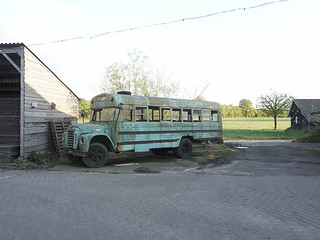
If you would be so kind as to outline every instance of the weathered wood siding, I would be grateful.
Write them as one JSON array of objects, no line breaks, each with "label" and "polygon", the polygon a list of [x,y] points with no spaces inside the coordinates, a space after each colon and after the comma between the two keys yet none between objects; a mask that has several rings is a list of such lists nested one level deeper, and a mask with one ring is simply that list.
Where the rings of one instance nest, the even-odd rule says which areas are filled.
[{"label": "weathered wood siding", "polygon": [[71,119],[76,120],[78,112],[78,99],[43,63],[26,48],[25,47],[24,56],[24,62],[25,66],[24,73],[25,92],[24,107],[24,131],[23,135],[24,141],[23,146],[25,158],[30,152],[34,151],[38,152],[53,151],[52,137],[50,127],[50,120],[64,120]]}]

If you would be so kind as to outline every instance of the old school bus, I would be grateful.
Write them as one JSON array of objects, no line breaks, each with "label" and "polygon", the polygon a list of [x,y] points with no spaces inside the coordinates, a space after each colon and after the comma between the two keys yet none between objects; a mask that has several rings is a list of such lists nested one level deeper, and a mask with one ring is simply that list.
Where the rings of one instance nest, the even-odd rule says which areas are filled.
[{"label": "old school bus", "polygon": [[192,143],[199,142],[222,142],[222,125],[219,105],[214,102],[179,99],[137,96],[133,96],[126,92],[121,92],[117,94],[101,94],[93,98],[91,102],[92,115],[90,123],[71,125],[64,134],[64,145],[66,154],[72,156],[81,157],[84,163],[89,167],[101,167],[107,163],[109,158],[109,152],[114,152],[119,153],[125,151],[144,152],[151,151],[155,154],[160,155],[166,154],[169,151],[173,151],[174,155],[180,158],[189,158],[192,154]]}]

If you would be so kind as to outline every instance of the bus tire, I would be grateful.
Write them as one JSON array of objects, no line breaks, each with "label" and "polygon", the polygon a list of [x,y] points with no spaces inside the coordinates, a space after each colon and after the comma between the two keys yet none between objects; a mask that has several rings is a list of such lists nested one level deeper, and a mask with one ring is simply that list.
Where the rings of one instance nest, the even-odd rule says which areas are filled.
[{"label": "bus tire", "polygon": [[96,168],[103,167],[107,162],[109,157],[109,153],[107,147],[104,145],[100,143],[94,143],[90,144],[89,150],[86,155],[83,159],[84,164],[88,167],[91,168]]},{"label": "bus tire", "polygon": [[193,151],[192,146],[192,142],[187,138],[182,138],[180,142],[179,147],[173,149],[173,152],[176,157],[186,159],[191,157]]}]

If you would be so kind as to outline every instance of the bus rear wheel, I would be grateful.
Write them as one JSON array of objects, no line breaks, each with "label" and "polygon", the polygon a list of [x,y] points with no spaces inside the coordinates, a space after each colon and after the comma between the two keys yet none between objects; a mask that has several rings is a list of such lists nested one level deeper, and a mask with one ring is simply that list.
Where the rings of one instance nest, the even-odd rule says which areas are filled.
[{"label": "bus rear wheel", "polygon": [[173,152],[176,157],[186,159],[191,157],[193,151],[192,146],[192,142],[187,138],[183,138],[180,142],[179,147],[173,149]]},{"label": "bus rear wheel", "polygon": [[107,147],[100,143],[94,143],[90,144],[89,150],[86,155],[83,159],[83,161],[87,167],[92,168],[96,168],[103,167],[106,163],[107,162],[109,157],[109,153]]}]

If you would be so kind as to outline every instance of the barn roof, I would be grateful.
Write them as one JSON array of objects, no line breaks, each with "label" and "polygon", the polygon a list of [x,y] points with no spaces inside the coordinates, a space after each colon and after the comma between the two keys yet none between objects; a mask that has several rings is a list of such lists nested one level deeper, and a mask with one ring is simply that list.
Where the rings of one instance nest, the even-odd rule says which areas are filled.
[{"label": "barn roof", "polygon": [[320,99],[294,99],[290,109],[289,114],[291,116],[293,109],[296,106],[300,111],[301,115],[302,115],[306,118],[308,122],[315,122],[319,115],[317,114],[316,113],[320,111]]},{"label": "barn roof", "polygon": [[23,43],[0,43],[0,50],[3,49],[22,47],[26,48],[31,53],[49,70],[68,90],[79,100],[79,97],[63,82],[48,66],[42,61]]}]

